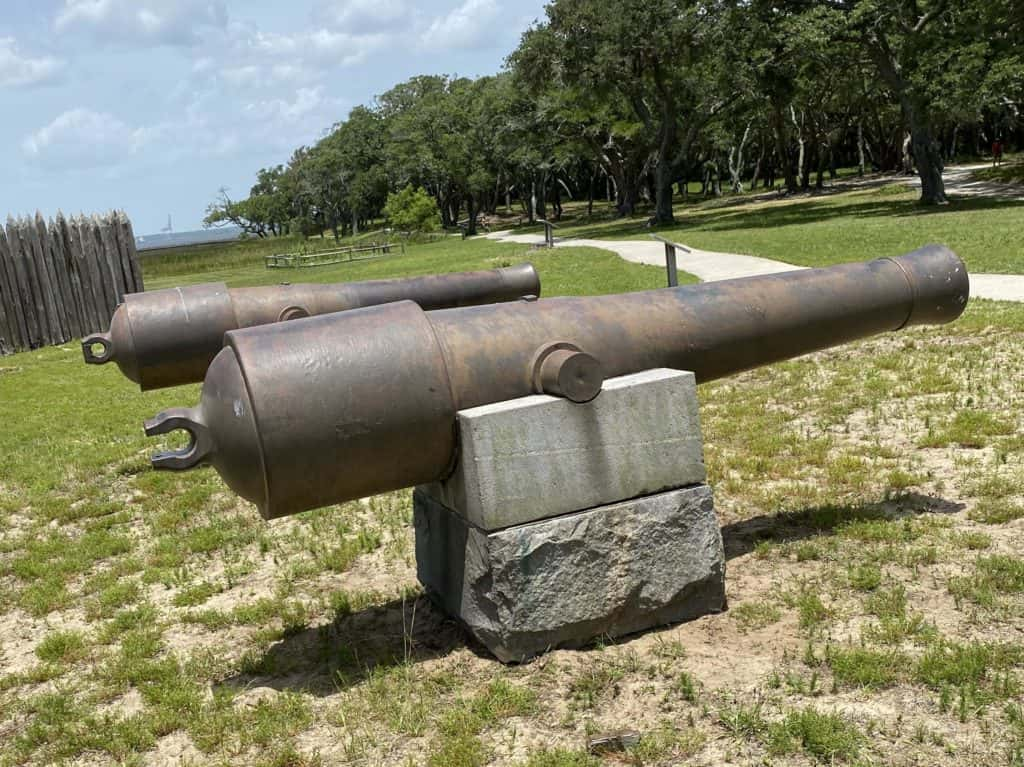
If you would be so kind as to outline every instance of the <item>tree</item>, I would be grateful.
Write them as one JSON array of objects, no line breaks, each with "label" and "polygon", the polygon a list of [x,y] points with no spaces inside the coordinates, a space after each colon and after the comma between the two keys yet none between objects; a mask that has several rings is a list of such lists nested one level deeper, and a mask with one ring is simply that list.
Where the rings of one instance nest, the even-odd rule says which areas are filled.
[{"label": "tree", "polygon": [[[937,130],[940,119],[940,94],[949,89],[936,87],[948,65],[950,56],[970,55],[970,43],[985,27],[978,0],[832,0],[829,4],[846,25],[845,36],[859,41],[873,63],[880,78],[898,103],[910,140],[909,145],[921,182],[921,202],[928,204],[943,204],[947,201],[942,176],[944,161]],[[961,83],[969,88],[977,83],[975,78],[968,77]]]},{"label": "tree", "polygon": [[523,54],[513,58],[526,66],[539,65],[557,77],[559,82],[610,104],[620,99],[643,129],[654,174],[656,204],[655,223],[672,223],[672,186],[681,167],[689,161],[689,151],[703,127],[735,97],[721,52],[728,41],[726,31],[731,19],[728,3],[687,0],[554,0],[546,6],[547,20],[527,32],[521,46]]},{"label": "tree", "polygon": [[207,207],[207,214],[203,220],[203,226],[207,228],[233,225],[238,227],[248,234],[254,234],[262,238],[267,236],[269,227],[267,218],[268,208],[264,200],[257,198],[249,198],[237,201],[232,200],[227,193],[227,189],[223,187],[219,190],[218,198]]},{"label": "tree", "polygon": [[384,210],[385,215],[393,227],[398,231],[417,233],[435,231],[439,223],[439,210],[433,197],[423,189],[408,185],[399,192],[389,194]]}]

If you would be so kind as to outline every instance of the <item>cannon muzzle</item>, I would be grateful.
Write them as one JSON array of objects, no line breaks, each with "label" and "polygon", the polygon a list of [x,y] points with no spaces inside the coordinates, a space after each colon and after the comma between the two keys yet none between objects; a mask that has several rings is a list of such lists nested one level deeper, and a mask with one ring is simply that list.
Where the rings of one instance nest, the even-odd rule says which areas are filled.
[{"label": "cannon muzzle", "polygon": [[426,310],[501,302],[541,293],[539,278],[531,263],[514,267],[411,278],[332,284],[286,284],[275,286],[230,289],[223,283],[213,283],[127,295],[115,311],[108,332],[91,335],[81,341],[86,364],[116,362],[125,376],[147,390],[202,381],[211,362],[223,346],[224,334],[228,331],[409,299]]},{"label": "cannon muzzle", "polygon": [[896,258],[628,294],[578,298],[562,298],[426,312],[412,302],[400,302],[282,324],[232,331],[208,372],[198,408],[169,411],[146,424],[149,435],[183,427],[193,436],[189,448],[153,457],[156,468],[183,469],[210,461],[231,488],[257,505],[266,519],[442,478],[450,471],[456,450],[454,426],[457,410],[544,392],[583,402],[597,394],[603,379],[663,366],[692,371],[701,382],[875,334],[915,325],[948,323],[963,313],[970,288],[964,263],[947,248],[932,245]]}]

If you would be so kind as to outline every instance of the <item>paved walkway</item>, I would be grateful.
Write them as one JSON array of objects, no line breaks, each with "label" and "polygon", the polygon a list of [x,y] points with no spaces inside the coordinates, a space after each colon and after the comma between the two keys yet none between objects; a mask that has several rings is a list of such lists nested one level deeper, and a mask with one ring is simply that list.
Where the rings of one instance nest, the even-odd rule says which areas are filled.
[{"label": "paved walkway", "polygon": [[[712,281],[797,270],[804,268],[783,262],[754,256],[706,251],[685,246],[686,250],[677,247],[677,266],[679,270],[692,274],[702,281]],[[629,240],[625,241],[555,238],[555,247],[594,247],[614,252],[626,261],[657,266],[665,266],[664,244],[653,240]],[[970,274],[971,296],[988,299],[1024,302],[1024,275],[982,274]],[[969,172],[985,165],[950,168],[946,172],[947,191],[957,194],[997,194],[1004,197],[1007,189],[1019,194],[1019,187],[971,181]],[[543,234],[517,234],[510,231],[501,231],[485,235],[490,239],[534,245],[543,245]]]},{"label": "paved walkway", "polygon": [[[774,260],[745,255],[724,253],[687,248],[687,252],[677,248],[677,267],[704,282],[797,270],[806,268]],[[664,247],[662,243],[651,240],[620,241],[587,239],[555,239],[555,247],[592,247],[612,251],[627,261],[656,266],[665,266]],[[1024,275],[982,274],[972,273],[970,277],[971,293],[973,297],[1010,301],[1024,302]],[[542,234],[515,234],[509,231],[489,233],[487,238],[499,241],[536,245],[542,245],[544,241]]]}]

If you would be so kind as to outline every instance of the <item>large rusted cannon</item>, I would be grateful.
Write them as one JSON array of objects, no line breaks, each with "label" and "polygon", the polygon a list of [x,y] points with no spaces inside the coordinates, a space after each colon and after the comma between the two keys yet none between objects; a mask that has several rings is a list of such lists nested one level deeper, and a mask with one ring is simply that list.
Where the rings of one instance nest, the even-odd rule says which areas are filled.
[{"label": "large rusted cannon", "polygon": [[125,300],[114,312],[108,332],[91,335],[82,341],[86,364],[116,362],[126,377],[148,390],[202,381],[208,367],[222,347],[226,331],[410,299],[426,310],[502,302],[540,293],[540,281],[534,267],[529,263],[507,268],[398,279],[330,284],[288,284],[273,286],[229,289],[223,282],[125,295]]},{"label": "large rusted cannon", "polygon": [[915,325],[949,323],[963,312],[969,293],[968,275],[961,260],[945,247],[932,245],[896,258],[628,294],[580,298],[561,298],[428,312],[408,301],[227,333],[226,344],[208,371],[198,407],[169,409],[145,424],[146,434],[157,435],[184,428],[192,438],[186,448],[153,456],[154,467],[179,470],[210,462],[234,491],[256,504],[264,517],[271,518],[442,478],[451,469],[456,451],[454,424],[457,410],[545,391],[581,402],[597,396],[604,378],[659,367],[691,370],[701,382],[875,334]]}]

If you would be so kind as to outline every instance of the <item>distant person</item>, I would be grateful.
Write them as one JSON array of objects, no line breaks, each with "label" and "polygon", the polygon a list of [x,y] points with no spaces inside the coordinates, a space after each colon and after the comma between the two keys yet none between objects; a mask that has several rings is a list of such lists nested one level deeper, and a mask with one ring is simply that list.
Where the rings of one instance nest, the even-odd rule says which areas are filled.
[{"label": "distant person", "polygon": [[993,166],[1001,165],[1003,158],[1003,144],[1000,139],[996,139],[992,144]]}]

